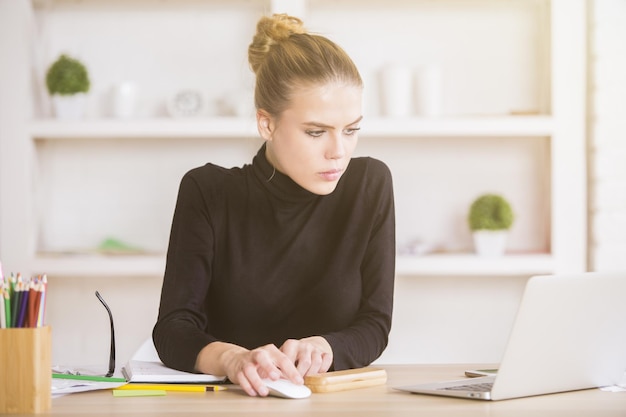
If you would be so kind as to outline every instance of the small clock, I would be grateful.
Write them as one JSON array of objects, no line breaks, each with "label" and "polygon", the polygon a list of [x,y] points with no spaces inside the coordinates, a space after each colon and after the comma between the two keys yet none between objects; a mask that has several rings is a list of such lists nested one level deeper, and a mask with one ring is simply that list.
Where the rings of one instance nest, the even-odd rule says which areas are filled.
[{"label": "small clock", "polygon": [[181,90],[173,95],[167,102],[167,109],[170,116],[175,118],[190,117],[194,117],[202,115],[202,114],[205,109],[205,102],[200,92],[193,90]]}]

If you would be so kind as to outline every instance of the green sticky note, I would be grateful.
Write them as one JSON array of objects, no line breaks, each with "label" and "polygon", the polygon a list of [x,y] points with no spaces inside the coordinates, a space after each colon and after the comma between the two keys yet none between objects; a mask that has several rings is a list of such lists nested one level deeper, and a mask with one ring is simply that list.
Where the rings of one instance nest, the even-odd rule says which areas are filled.
[{"label": "green sticky note", "polygon": [[115,390],[114,388],[113,393],[114,397],[129,397],[150,396],[166,396],[166,390]]}]

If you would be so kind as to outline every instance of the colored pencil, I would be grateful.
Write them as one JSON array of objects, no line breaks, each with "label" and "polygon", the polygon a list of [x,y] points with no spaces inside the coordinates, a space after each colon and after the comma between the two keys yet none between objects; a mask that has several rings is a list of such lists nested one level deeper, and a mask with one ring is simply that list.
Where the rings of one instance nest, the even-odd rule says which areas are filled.
[{"label": "colored pencil", "polygon": [[225,387],[216,385],[188,384],[153,384],[132,383],[115,388],[118,390],[160,390],[169,391],[192,392],[197,392],[218,391],[228,389]]},{"label": "colored pencil", "polygon": [[33,310],[32,323],[32,327],[40,327],[39,322],[39,314],[41,298],[42,289],[41,278],[39,277],[34,287],[35,291],[35,296],[33,302]]},{"label": "colored pencil", "polygon": [[126,382],[126,379],[122,378],[112,377],[99,376],[83,375],[77,375],[60,373],[56,373],[52,372],[52,378],[58,379],[81,380],[85,381],[104,382]]},{"label": "colored pencil", "polygon": [[12,278],[10,295],[11,301],[11,327],[17,327],[17,324],[19,312],[19,303],[21,292],[19,288],[20,287],[19,283],[21,282],[21,276],[18,272],[16,279],[12,273],[11,278]]},{"label": "colored pencil", "polygon": [[8,286],[4,288],[5,309],[5,313],[6,327],[8,328],[12,327],[12,317],[11,312],[12,314],[11,300],[9,286]]},{"label": "colored pencil", "polygon": [[21,283],[19,303],[18,318],[15,327],[21,328],[26,327],[27,308],[29,295],[28,289],[25,288],[24,282]]},{"label": "colored pencil", "polygon": [[6,315],[5,302],[5,298],[4,294],[5,290],[5,281],[3,273],[2,265],[0,261],[0,328],[7,328]]},{"label": "colored pencil", "polygon": [[45,273],[42,277],[40,284],[41,286],[40,296],[38,309],[37,322],[36,327],[40,327],[44,325],[44,321],[46,305],[47,283],[47,277]]},{"label": "colored pencil", "polygon": [[35,327],[36,324],[35,315],[36,291],[35,288],[37,282],[37,278],[31,278],[29,283],[28,294],[27,317],[25,327]]},{"label": "colored pencil", "polygon": [[39,327],[43,326],[45,314],[47,281],[46,275],[33,277],[25,280],[19,272],[16,276],[11,273],[10,277],[5,277],[2,272],[0,263],[0,328],[18,328]]},{"label": "colored pencil", "polygon": [[0,282],[0,328],[7,328],[6,323],[5,299],[4,294],[4,282]]}]

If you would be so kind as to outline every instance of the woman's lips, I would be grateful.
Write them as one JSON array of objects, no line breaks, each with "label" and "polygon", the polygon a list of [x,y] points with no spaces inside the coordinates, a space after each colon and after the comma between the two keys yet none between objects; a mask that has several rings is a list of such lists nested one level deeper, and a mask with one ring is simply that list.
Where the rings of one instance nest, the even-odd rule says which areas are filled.
[{"label": "woman's lips", "polygon": [[320,175],[324,180],[329,181],[334,181],[338,180],[341,176],[343,170],[339,169],[334,169],[336,170],[332,170],[321,172]]}]

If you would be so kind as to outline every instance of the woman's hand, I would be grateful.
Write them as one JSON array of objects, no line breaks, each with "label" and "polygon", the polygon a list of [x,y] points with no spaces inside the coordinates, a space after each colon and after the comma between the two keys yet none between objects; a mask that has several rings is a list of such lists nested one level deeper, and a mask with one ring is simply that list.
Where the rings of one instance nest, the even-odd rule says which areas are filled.
[{"label": "woman's hand", "polygon": [[249,396],[266,396],[270,393],[262,380],[266,378],[274,380],[285,378],[297,384],[303,384],[303,376],[296,367],[293,360],[274,345],[267,345],[251,350],[236,345],[219,342],[215,342],[205,346],[198,356],[196,363],[196,369],[204,373],[218,375],[225,375],[234,383],[239,385]]},{"label": "woman's hand", "polygon": [[293,339],[288,340],[280,347],[280,351],[284,353],[296,367],[299,374],[303,376],[326,372],[331,366],[333,359],[332,349],[328,342],[321,336],[314,336],[297,340]]}]

